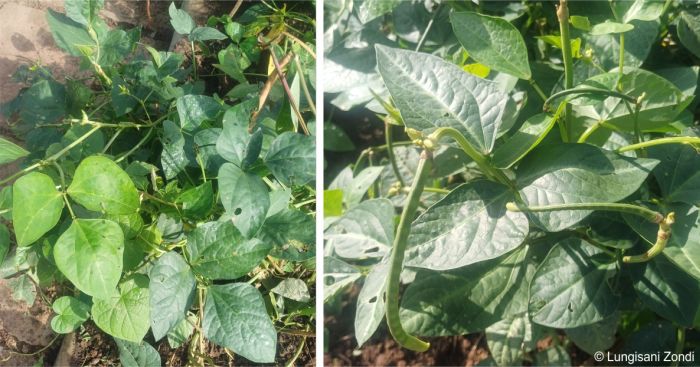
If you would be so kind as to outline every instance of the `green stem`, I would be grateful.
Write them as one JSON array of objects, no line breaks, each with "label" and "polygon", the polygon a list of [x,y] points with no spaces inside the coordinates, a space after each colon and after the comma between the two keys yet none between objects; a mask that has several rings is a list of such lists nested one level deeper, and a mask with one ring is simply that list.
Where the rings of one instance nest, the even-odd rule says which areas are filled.
[{"label": "green stem", "polygon": [[624,33],[620,33],[619,40],[620,53],[619,56],[619,64],[618,66],[619,72],[617,84],[617,89],[621,91],[621,81],[624,73],[623,72],[624,68],[625,40]]},{"label": "green stem", "polygon": [[685,144],[690,145],[697,149],[700,148],[700,137],[678,136],[680,137],[669,137],[656,139],[629,145],[622,147],[617,150],[618,153],[622,153],[628,151],[646,148],[653,146],[665,144]]},{"label": "green stem", "polygon": [[4,184],[11,181],[16,178],[43,166],[50,164],[55,161],[61,157],[67,152],[76,146],[80,144],[90,136],[100,129],[99,125],[90,130],[86,133],[58,152],[54,154],[46,159],[27,167],[5,179],[0,181],[0,185]]},{"label": "green stem", "polygon": [[[558,9],[557,10],[557,15],[560,26],[561,40],[565,72],[565,89],[571,89],[573,86],[573,65],[569,29],[569,16],[567,0],[560,0]],[[571,105],[567,103],[566,107],[565,116],[567,136],[567,141],[573,140],[572,111]]]},{"label": "green stem", "polygon": [[435,18],[439,12],[442,4],[440,3],[434,11],[426,27],[419,40],[415,49],[416,52],[420,51],[421,48],[426,38],[432,27]]},{"label": "green stem", "polygon": [[431,140],[436,143],[439,142],[442,137],[446,136],[455,140],[465,153],[473,160],[486,176],[509,187],[514,188],[515,186],[511,180],[506,177],[504,173],[491,165],[485,156],[472,147],[463,135],[456,129],[449,127],[441,127],[434,131],[427,139]]},{"label": "green stem", "polygon": [[385,122],[385,137],[387,149],[387,154],[389,158],[392,168],[396,177],[398,181],[401,185],[401,187],[405,186],[405,183],[401,174],[394,154],[393,147],[393,141],[392,126]]},{"label": "green stem", "polygon": [[[685,344],[686,335],[686,331],[684,327],[680,326],[677,329],[677,337],[676,344],[674,352],[677,355],[681,354],[683,351]],[[671,366],[673,367],[677,367],[679,364],[679,360],[677,360],[672,362]]]},{"label": "green stem", "polygon": [[430,192],[434,193],[443,194],[445,195],[450,193],[451,191],[446,189],[431,187],[425,187],[424,190],[426,192]]},{"label": "green stem", "polygon": [[528,81],[533,88],[540,97],[545,103],[548,99],[546,96],[546,95],[534,79],[529,79]]},{"label": "green stem", "polygon": [[143,138],[133,147],[128,151],[115,160],[116,164],[122,161],[132,154],[138,149],[149,139],[151,135],[154,130],[154,128],[150,128],[149,130]]},{"label": "green stem", "polygon": [[198,74],[197,65],[196,54],[195,50],[194,41],[190,41],[192,56],[192,63],[194,75],[194,79],[197,80],[198,80]]},{"label": "green stem", "polygon": [[546,212],[572,210],[587,210],[610,211],[631,214],[640,216],[651,222],[660,223],[663,219],[663,215],[657,212],[641,206],[631,204],[617,203],[576,203],[540,206],[519,207],[518,205],[512,202],[506,203],[506,207],[509,211],[520,212]]},{"label": "green stem", "polygon": [[603,126],[602,121],[598,121],[589,127],[584,131],[580,137],[577,142],[580,143],[585,143],[586,140],[596,131],[602,126]]},{"label": "green stem", "polygon": [[624,256],[622,260],[626,263],[635,263],[646,262],[662,253],[671,235],[671,227],[675,220],[675,213],[671,212],[659,223],[659,228],[656,241],[648,251],[640,255]]},{"label": "green stem", "polygon": [[421,155],[413,182],[407,200],[400,218],[391,254],[390,270],[386,285],[386,319],[391,333],[395,339],[402,347],[419,352],[424,352],[429,348],[430,344],[419,339],[409,334],[403,329],[399,316],[399,298],[400,278],[404,256],[411,228],[411,222],[413,221],[428,174],[430,169],[432,157],[429,151],[424,150]]},{"label": "green stem", "polygon": [[65,176],[63,170],[59,164],[55,161],[52,161],[53,166],[58,170],[59,176],[61,184],[61,194],[64,201],[67,207],[69,212],[72,219],[75,219],[76,217],[71,205],[68,199],[66,191],[67,187],[66,186]]},{"label": "green stem", "polygon": [[300,81],[301,86],[306,99],[313,114],[315,117],[317,113],[315,104],[314,99],[311,95],[309,89],[307,85],[302,66],[297,56],[296,55],[293,57],[297,71],[297,75],[299,75]]},{"label": "green stem", "polygon": [[600,88],[570,88],[565,90],[558,92],[552,95],[545,101],[544,105],[544,109],[547,110],[551,101],[563,96],[572,94],[576,94],[578,95],[572,98],[577,98],[584,94],[595,94],[606,95],[619,98],[632,103],[637,103],[637,98],[630,96],[626,94],[615,91],[608,90]]}]

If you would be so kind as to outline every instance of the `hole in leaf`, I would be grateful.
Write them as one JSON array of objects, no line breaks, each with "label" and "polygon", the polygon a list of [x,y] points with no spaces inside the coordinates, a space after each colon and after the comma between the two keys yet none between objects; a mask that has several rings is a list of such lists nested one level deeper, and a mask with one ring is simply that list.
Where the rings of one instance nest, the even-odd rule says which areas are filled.
[{"label": "hole in leaf", "polygon": [[364,252],[367,253],[375,253],[379,251],[379,248],[378,247],[375,247],[368,249]]},{"label": "hole in leaf", "polygon": [[234,214],[236,215],[240,215],[242,213],[242,209],[241,208],[237,208],[234,210]]},{"label": "hole in leaf", "polygon": [[335,279],[333,276],[328,275],[324,277],[324,281],[325,285],[329,286],[330,285],[334,283]]},{"label": "hole in leaf", "polygon": [[373,297],[370,299],[369,299],[368,303],[375,303],[377,301],[377,297],[375,296]]}]

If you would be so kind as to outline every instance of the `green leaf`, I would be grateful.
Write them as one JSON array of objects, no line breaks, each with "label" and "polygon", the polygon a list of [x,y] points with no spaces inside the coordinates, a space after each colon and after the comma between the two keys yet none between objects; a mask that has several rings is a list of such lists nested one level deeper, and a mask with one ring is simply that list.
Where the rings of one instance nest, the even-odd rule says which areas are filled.
[{"label": "green leaf", "polygon": [[600,23],[593,26],[590,31],[590,34],[596,36],[611,34],[625,33],[634,29],[634,25],[630,24],[625,24],[607,20],[603,23]]},{"label": "green leaf", "polygon": [[323,211],[324,217],[335,217],[339,216],[343,214],[343,191],[339,189],[334,189],[332,190],[324,190],[323,196],[324,198],[324,213]]},{"label": "green leaf", "polygon": [[617,312],[603,320],[596,323],[575,328],[566,329],[566,334],[579,348],[592,355],[598,351],[603,351],[607,350],[613,346],[616,340],[616,334],[621,316],[619,312]]},{"label": "green leaf", "polygon": [[269,291],[289,299],[300,302],[309,302],[310,296],[308,288],[306,284],[303,280],[295,278],[286,278],[273,288]]},{"label": "green leaf", "polygon": [[[653,22],[633,21],[631,25],[635,26],[632,30],[625,32],[624,53],[624,65],[631,67],[640,67],[647,57],[650,52],[652,45],[657,42],[659,27],[659,22]],[[591,48],[593,52],[594,58],[604,70],[610,70],[619,66],[620,44],[619,34],[607,34],[596,36],[587,33],[582,35],[586,42],[586,48]],[[593,74],[599,74],[595,68],[591,70],[596,72]]]},{"label": "green leaf", "polygon": [[7,140],[0,136],[0,165],[5,164],[26,156],[30,154],[28,151],[17,145]]},{"label": "green leaf", "polygon": [[161,156],[161,162],[166,179],[172,179],[176,177],[178,173],[185,169],[189,163],[189,160],[185,152],[185,139],[179,127],[173,122],[167,120],[163,122],[163,139],[162,137],[163,150]]},{"label": "green leaf", "polygon": [[213,97],[202,95],[185,95],[178,98],[176,104],[181,126],[184,131],[191,131],[200,126],[202,122],[215,119],[221,110],[221,106]]},{"label": "green leaf", "polygon": [[175,201],[177,203],[181,203],[184,214],[191,217],[205,217],[211,210],[214,204],[214,194],[211,181],[208,181],[201,185],[187,190],[181,193]]},{"label": "green leaf", "polygon": [[500,126],[508,97],[493,83],[468,74],[455,65],[447,62],[436,56],[385,47],[377,44],[376,48],[379,71],[407,127],[429,133],[439,127],[452,127],[458,130],[474,148],[486,154],[492,150]]},{"label": "green leaf", "polygon": [[326,122],[323,127],[324,129],[324,150],[336,152],[347,152],[355,150],[355,146],[351,139],[348,137],[347,133],[335,124],[331,122]]},{"label": "green leaf", "polygon": [[146,367],[161,366],[161,357],[157,350],[152,346],[144,341],[136,342],[131,342],[114,338],[119,350],[119,358],[123,367]]},{"label": "green leaf", "polygon": [[[559,49],[562,49],[561,37],[557,35],[547,35],[543,36],[535,37]],[[575,38],[570,40],[571,53],[574,58],[579,58],[582,56],[580,52],[581,44],[581,38]]]},{"label": "green leaf", "polygon": [[233,223],[246,238],[253,237],[260,229],[265,221],[266,215],[270,205],[269,194],[267,187],[261,178],[256,175],[242,171],[239,167],[230,163],[226,163],[221,166],[218,176],[221,199],[223,205],[227,213],[233,217]]},{"label": "green leaf", "polygon": [[[244,72],[244,66],[240,59],[240,50],[237,54],[236,49],[229,47],[222,50],[217,54],[219,64],[211,64],[243,85],[247,82]],[[256,86],[255,92],[258,91]]]},{"label": "green leaf", "polygon": [[173,27],[177,33],[184,35],[188,35],[194,29],[196,25],[194,21],[190,15],[184,10],[176,8],[173,1],[169,7],[170,22]]},{"label": "green leaf", "polygon": [[315,138],[293,132],[286,132],[281,134],[272,142],[265,158],[265,163],[279,181],[288,186],[296,185],[300,186],[308,183],[315,179]]},{"label": "green leaf", "polygon": [[[619,72],[613,72],[597,75],[585,81],[582,87],[593,85],[637,97],[644,94],[637,120],[639,128],[643,131],[657,129],[661,127],[665,127],[676,118],[690,102],[692,98],[685,95],[672,83],[651,72],[645,70],[626,68],[625,73],[620,79]],[[577,114],[592,118],[596,121],[604,120],[608,123],[625,131],[634,132],[634,114],[629,111],[624,101],[616,97],[609,97],[591,106],[575,106]]]},{"label": "green leaf", "polygon": [[194,330],[194,325],[198,324],[198,317],[195,315],[191,315],[177,324],[167,335],[168,343],[171,348],[175,349],[186,343],[189,339],[191,335]]},{"label": "green leaf", "polygon": [[245,148],[252,137],[248,132],[248,122],[252,111],[253,105],[249,103],[242,103],[228,109],[224,114],[223,119],[223,130],[216,143],[216,149],[219,155],[228,161],[240,166],[245,158]]},{"label": "green leaf", "polygon": [[696,56],[700,58],[700,15],[693,15],[685,10],[680,13],[680,18],[677,30],[680,42],[692,53]]},{"label": "green leaf", "polygon": [[450,14],[450,20],[458,40],[467,51],[470,57],[492,69],[512,75],[522,79],[529,80],[531,76],[526,45],[520,33],[513,25],[503,18],[484,15],[472,12],[456,12]]},{"label": "green leaf", "polygon": [[65,0],[65,10],[68,17],[77,23],[81,24],[86,27],[90,27],[99,16],[99,11],[104,7],[104,0]]},{"label": "green leaf", "polygon": [[561,110],[560,108],[555,115],[551,116],[545,113],[541,113],[528,118],[517,132],[507,139],[504,144],[500,145],[494,152],[492,160],[495,166],[501,168],[509,168],[520,160],[540,143],[544,139],[555,124]]},{"label": "green leaf", "polygon": [[10,247],[10,234],[8,228],[4,224],[0,223],[0,264],[3,263],[9,251]]},{"label": "green leaf", "polygon": [[573,328],[598,322],[613,314],[618,308],[620,297],[611,287],[609,280],[617,270],[615,260],[582,239],[567,239],[558,243],[550,252],[537,270],[530,286],[529,312],[533,321],[541,325],[557,328]]},{"label": "green leaf", "polygon": [[662,15],[664,8],[664,2],[651,0],[636,0],[634,1],[623,1],[611,3],[611,6],[615,8],[616,14],[623,14],[622,21],[627,24],[633,20],[650,21],[657,20]]},{"label": "green leaf", "polygon": [[201,42],[213,40],[221,40],[229,38],[224,34],[216,29],[211,27],[196,27],[189,35],[189,40],[197,42]]},{"label": "green leaf", "polygon": [[189,265],[179,253],[172,251],[161,256],[151,269],[149,275],[150,282],[149,286],[150,294],[151,327],[154,338],[157,342],[186,317],[186,313],[192,304],[196,285],[195,277]]},{"label": "green leaf", "polygon": [[362,275],[359,270],[353,266],[333,257],[327,256],[324,259],[324,272],[323,277],[324,293],[324,302],[331,298],[345,287],[361,277]]},{"label": "green leaf", "polygon": [[[133,50],[138,40],[132,39],[129,33],[119,29],[115,29],[109,31],[100,42],[100,52],[98,62],[99,66],[106,67],[111,66],[125,59],[124,56],[130,54]],[[129,98],[135,99],[130,96]]]},{"label": "green leaf", "polygon": [[498,259],[480,262],[463,268],[445,272],[428,271],[417,274],[415,281],[409,285],[404,294],[400,314],[402,323],[408,332],[418,335],[435,336],[460,335],[480,331],[508,316],[524,312],[527,307],[527,296],[528,268],[532,268],[527,259],[528,247],[523,246],[515,251]]},{"label": "green leaf", "polygon": [[359,172],[345,188],[343,186],[345,203],[347,207],[352,207],[360,203],[369,189],[378,178],[383,170],[383,167],[376,166],[374,167],[368,167]]},{"label": "green leaf", "polygon": [[269,317],[262,297],[259,291],[251,285],[244,283],[233,283],[224,285],[212,285],[207,290],[202,327],[206,338],[216,344],[230,349],[235,353],[251,361],[259,363],[271,363],[275,361],[277,338],[277,333]]},{"label": "green leaf", "polygon": [[69,333],[77,329],[83,322],[87,320],[89,316],[90,306],[76,298],[68,296],[64,296],[57,299],[53,302],[52,309],[56,314],[51,321],[51,327],[55,333],[65,334]]},{"label": "green leaf", "polygon": [[638,351],[657,351],[661,354],[661,351],[672,351],[677,344],[677,327],[667,320],[652,320],[639,328],[639,329],[627,336],[619,353],[638,353]]},{"label": "green leaf", "polygon": [[84,55],[80,51],[79,46],[95,47],[95,43],[86,30],[82,25],[69,18],[64,14],[56,12],[51,9],[47,9],[46,18],[55,42],[58,47],[66,51],[73,56],[80,56]]},{"label": "green leaf", "polygon": [[676,144],[670,144],[653,147],[648,150],[649,157],[660,160],[653,173],[658,183],[662,193],[664,201],[669,202],[682,202],[690,204],[696,204],[700,203],[700,171],[700,156],[693,147]]},{"label": "green leaf", "polygon": [[121,275],[123,263],[122,258],[124,250],[124,239],[122,231],[117,223],[101,219],[75,219],[69,228],[60,236],[55,245],[54,252],[55,263],[61,272],[81,291],[96,298],[106,299],[114,295]]},{"label": "green leaf", "polygon": [[94,299],[91,313],[95,324],[102,330],[116,338],[122,339],[136,343],[140,343],[146,335],[150,325],[148,277],[140,274],[136,274],[122,282],[119,287],[119,294],[103,299]]},{"label": "green leaf", "polygon": [[269,255],[274,257],[292,261],[303,261],[311,258],[315,256],[315,221],[313,216],[296,209],[285,208],[277,213],[267,218],[258,236],[262,241],[275,245]]},{"label": "green leaf", "polygon": [[[33,127],[35,124],[50,123],[54,123],[66,114],[66,94],[65,87],[61,84],[53,80],[42,80],[32,85],[29,89],[24,92],[20,104],[20,118],[25,122],[29,122]],[[29,141],[27,141],[27,147],[31,150],[31,146]]]},{"label": "green leaf", "polygon": [[12,209],[13,205],[12,202],[13,192],[11,184],[10,186],[6,186],[0,189],[0,211],[8,211],[0,215],[0,218],[4,219],[8,221],[12,220]]},{"label": "green leaf", "polygon": [[569,17],[569,21],[573,27],[579,29],[579,30],[588,31],[591,29],[591,24],[588,18],[589,17],[573,15]]},{"label": "green leaf", "polygon": [[354,259],[377,258],[383,258],[390,251],[394,238],[394,207],[390,200],[382,198],[364,201],[350,209],[340,218],[331,224],[324,237],[327,251],[331,251],[341,257]]},{"label": "green leaf", "polygon": [[539,352],[535,356],[535,365],[540,366],[568,366],[572,365],[570,356],[566,349],[560,345],[554,345]]},{"label": "green leaf", "polygon": [[688,275],[661,255],[645,263],[644,270],[636,277],[634,287],[638,296],[644,304],[665,319],[686,327],[692,327],[696,316],[700,310],[700,287],[696,279]]},{"label": "green leaf", "polygon": [[359,346],[362,346],[366,341],[370,339],[380,325],[385,313],[385,304],[384,295],[386,286],[386,282],[389,272],[389,266],[388,262],[383,262],[373,266],[365,280],[357,299],[357,307],[354,322],[355,337]]},{"label": "green leaf", "polygon": [[244,153],[244,157],[241,163],[241,169],[247,170],[254,164],[259,156],[262,149],[263,143],[263,132],[259,129],[254,132],[250,138],[246,146]]},{"label": "green leaf", "polygon": [[529,231],[527,217],[522,213],[506,211],[506,203],[515,200],[513,194],[507,187],[490,181],[480,180],[461,185],[427,210],[413,222],[405,262],[408,266],[439,270],[449,270],[486,260],[493,259],[511,251],[522,244]]},{"label": "green leaf", "polygon": [[12,298],[18,301],[22,301],[26,303],[27,307],[32,307],[36,298],[36,288],[34,283],[31,279],[29,275],[25,273],[15,278],[13,278],[8,281],[8,285],[12,293]]},{"label": "green leaf", "polygon": [[486,336],[487,342],[491,355],[499,366],[512,366],[521,365],[525,351],[531,347],[535,342],[533,334],[533,326],[529,319],[527,313],[516,315],[512,315],[486,328]]},{"label": "green leaf", "polygon": [[56,188],[52,179],[46,175],[35,171],[20,178],[14,183],[12,193],[12,220],[16,239],[19,246],[28,246],[35,242],[56,225],[60,219],[64,203],[62,195]]},{"label": "green leaf", "polygon": [[191,149],[195,152],[196,156],[194,158],[195,162],[199,158],[206,170],[213,172],[217,172],[220,167],[226,161],[217,153],[216,146],[217,141],[221,135],[222,129],[220,128],[209,128],[197,132],[194,137],[194,145]]},{"label": "green leaf", "polygon": [[248,273],[260,264],[270,251],[272,244],[263,242],[256,238],[246,240],[229,220],[224,222],[211,222],[202,224],[188,235],[187,248],[191,265],[196,273],[212,279],[237,279]]},{"label": "green leaf", "polygon": [[[517,182],[522,198],[528,206],[541,206],[561,204],[617,202],[634,193],[645,180],[658,161],[651,159],[625,157],[590,145],[578,144],[557,144],[541,146],[529,154],[520,164],[517,171]],[[552,232],[559,231],[574,225],[589,215],[591,210],[572,210],[547,212],[529,213],[529,218],[538,226]]]},{"label": "green leaf", "polygon": [[354,0],[357,15],[361,23],[365,24],[387,13],[391,12],[394,8],[400,4],[401,0],[362,0],[364,1]]},{"label": "green leaf", "polygon": [[[666,206],[662,212],[675,212],[676,216],[676,221],[672,227],[672,234],[662,254],[684,271],[698,280],[700,280],[700,209],[694,206],[679,204]],[[635,216],[627,215],[623,215],[624,219],[630,227],[642,237],[647,242],[646,247],[649,247],[656,242],[658,226],[650,223],[642,218]]]},{"label": "green leaf", "polygon": [[135,186],[126,172],[120,168],[117,164],[108,158],[100,156],[92,156],[83,160],[77,168],[72,182],[66,192],[77,202],[89,210],[114,214],[131,214],[137,212],[140,206],[139,196]]}]

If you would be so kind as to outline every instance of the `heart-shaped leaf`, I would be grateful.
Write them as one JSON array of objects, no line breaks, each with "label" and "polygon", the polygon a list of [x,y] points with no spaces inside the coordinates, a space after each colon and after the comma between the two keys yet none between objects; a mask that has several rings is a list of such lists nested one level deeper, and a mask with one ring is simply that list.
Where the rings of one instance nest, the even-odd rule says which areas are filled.
[{"label": "heart-shaped leaf", "polygon": [[595,247],[580,239],[566,239],[555,246],[537,270],[530,286],[529,312],[533,321],[542,325],[558,328],[572,328],[596,323],[613,314],[618,308],[620,297],[611,287],[609,280],[614,275],[616,264],[615,260]]},{"label": "heart-shaped leaf", "polygon": [[107,333],[117,338],[136,343],[141,343],[150,326],[150,323],[148,278],[144,275],[136,274],[122,282],[119,286],[119,294],[103,299],[94,299],[91,313],[95,324],[101,329]]},{"label": "heart-shaped leaf", "polygon": [[226,163],[220,168],[218,177],[221,200],[226,212],[233,217],[233,222],[245,237],[249,238],[255,235],[259,230],[265,221],[266,215],[270,205],[269,193],[267,187],[261,178],[254,174],[245,172],[237,166],[230,163]]},{"label": "heart-shaped leaf", "polygon": [[145,341],[138,342],[138,343],[122,340],[114,338],[119,350],[119,358],[123,367],[144,367],[161,366],[161,359],[160,355],[156,349]]},{"label": "heart-shaped leaf", "polygon": [[493,182],[482,180],[462,185],[453,190],[441,200],[427,210],[413,222],[405,263],[409,266],[440,270],[454,269],[478,262],[496,258],[511,251],[522,244],[528,233],[528,222],[525,214],[506,211],[506,203],[515,199],[509,188]]},{"label": "heart-shaped leaf", "polygon": [[213,285],[208,288],[204,308],[204,316],[202,323],[204,334],[209,340],[219,345],[230,349],[235,353],[251,361],[259,363],[271,363],[275,360],[277,340],[277,334],[268,314],[261,293],[254,287],[245,283],[233,283],[224,285]]},{"label": "heart-shaped leaf", "polygon": [[498,133],[508,98],[494,83],[468,74],[455,65],[451,64],[436,56],[377,45],[376,48],[379,71],[407,127],[428,133],[440,127],[451,127],[457,129],[475,149],[485,154],[491,151]]},{"label": "heart-shaped leaf", "polygon": [[32,172],[20,178],[14,183],[12,193],[12,218],[15,235],[19,246],[27,246],[35,242],[56,225],[60,218],[64,204],[63,198],[60,192],[56,189],[54,181],[47,175],[36,172]]},{"label": "heart-shaped leaf", "polygon": [[139,196],[135,186],[128,174],[114,162],[108,158],[100,156],[92,156],[83,160],[77,168],[72,182],[67,190],[70,197],[89,210],[111,214],[131,214],[137,212],[140,206]]},{"label": "heart-shaped leaf", "polygon": [[187,247],[191,264],[195,272],[211,279],[237,279],[254,269],[267,255],[272,247],[271,243],[263,242],[256,238],[246,240],[229,220],[222,222],[211,222],[202,224],[188,235]]},{"label": "heart-shaped leaf", "polygon": [[114,295],[121,275],[123,263],[124,241],[123,232],[117,223],[101,219],[75,219],[69,228],[60,236],[55,245],[54,252],[54,259],[59,270],[79,289],[85,293],[97,298],[106,299]]},{"label": "heart-shaped leaf", "polygon": [[196,283],[195,278],[190,267],[180,254],[171,251],[160,257],[151,269],[149,275],[150,282],[149,287],[150,293],[151,327],[155,341],[159,340],[181,321],[185,319],[186,313],[192,305]]},{"label": "heart-shaped leaf", "polygon": [[55,300],[52,306],[53,311],[57,314],[51,319],[51,327],[56,333],[65,334],[69,333],[77,329],[89,316],[90,306],[79,300],[73,297],[68,296],[64,296]]},{"label": "heart-shaped leaf", "polygon": [[492,69],[509,74],[527,80],[531,78],[531,73],[529,65],[527,48],[520,32],[509,22],[505,19],[471,12],[452,12],[450,18],[454,32],[458,40],[467,51],[470,57]]},{"label": "heart-shaped leaf", "polygon": [[[590,145],[580,144],[556,144],[542,146],[531,152],[520,164],[517,171],[517,183],[523,200],[530,206],[542,206],[562,204],[616,202],[625,198],[637,190],[657,164],[658,160],[626,157]],[[569,211],[560,211],[529,213],[529,217],[539,226],[551,232],[559,231],[578,223],[592,212],[588,210],[573,210]]]},{"label": "heart-shaped leaf", "polygon": [[307,136],[292,132],[286,132],[279,135],[271,144],[265,158],[265,163],[279,181],[287,186],[307,184],[315,178],[315,138],[312,136]]}]

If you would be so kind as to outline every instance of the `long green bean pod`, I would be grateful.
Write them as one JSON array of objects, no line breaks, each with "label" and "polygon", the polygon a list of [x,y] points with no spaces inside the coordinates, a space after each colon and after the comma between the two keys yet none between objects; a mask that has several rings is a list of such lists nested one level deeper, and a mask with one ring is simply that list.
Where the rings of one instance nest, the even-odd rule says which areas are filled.
[{"label": "long green bean pod", "polygon": [[386,317],[388,326],[393,337],[402,347],[419,352],[426,351],[431,345],[409,334],[404,330],[399,317],[399,299],[400,277],[411,224],[419,203],[423,188],[427,180],[432,163],[432,156],[428,150],[423,150],[409,194],[400,219],[391,254],[389,275],[386,286]]}]

